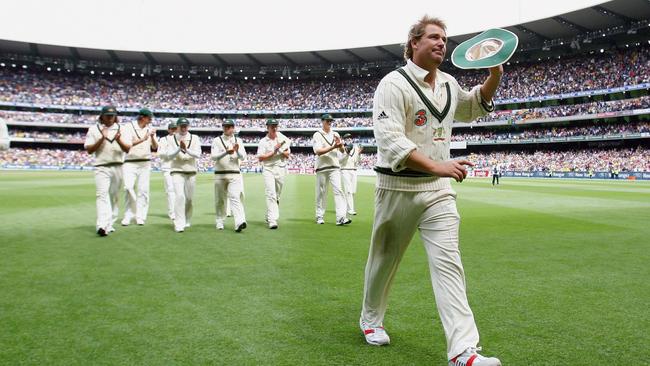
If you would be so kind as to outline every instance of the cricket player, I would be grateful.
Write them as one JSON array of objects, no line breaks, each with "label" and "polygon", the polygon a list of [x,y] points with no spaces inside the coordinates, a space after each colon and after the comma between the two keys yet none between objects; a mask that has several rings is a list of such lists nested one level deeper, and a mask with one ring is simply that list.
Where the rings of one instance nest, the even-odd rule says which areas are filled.
[{"label": "cricket player", "polygon": [[8,129],[6,122],[2,119],[0,119],[0,151],[4,151],[9,149],[10,145],[10,139]]},{"label": "cricket player", "polygon": [[328,114],[321,115],[322,128],[315,133],[312,138],[313,150],[317,156],[316,165],[316,224],[324,224],[324,216],[326,208],[328,183],[331,184],[334,195],[334,199],[336,212],[336,225],[339,226],[350,224],[351,220],[347,218],[345,197],[341,188],[341,177],[340,164],[338,159],[337,152],[343,152],[344,148],[339,134],[331,129],[331,124],[333,120],[332,116]]},{"label": "cricket player", "polygon": [[262,163],[263,169],[262,173],[264,180],[267,211],[266,215],[266,219],[269,229],[277,229],[279,217],[279,202],[284,183],[284,179],[287,173],[286,162],[289,158],[291,153],[291,141],[285,135],[278,131],[278,121],[274,119],[268,119],[266,123],[267,129],[267,135],[260,140],[257,152],[257,158]]},{"label": "cricket player", "polygon": [[338,158],[341,166],[342,188],[346,202],[347,212],[348,215],[355,215],[357,214],[354,207],[354,195],[356,194],[357,186],[357,170],[360,159],[360,155],[363,149],[360,145],[353,143],[352,136],[351,134],[346,134],[342,137],[347,144],[344,145],[344,151],[338,151]]},{"label": "cricket player", "polygon": [[140,110],[136,121],[125,125],[124,128],[129,132],[131,139],[131,148],[125,157],[125,161],[123,167],[123,175],[125,191],[125,212],[121,225],[128,226],[135,217],[137,225],[144,225],[148,214],[151,164],[152,151],[158,150],[158,144],[156,140],[156,131],[149,126],[153,118],[153,114],[147,107]]},{"label": "cricket player", "polygon": [[496,180],[496,184],[499,185],[500,169],[498,163],[495,163],[492,168],[492,185],[494,186]]},{"label": "cricket player", "polygon": [[125,142],[121,135],[121,127],[118,122],[116,108],[112,106],[104,106],[99,117],[99,123],[89,128],[85,140],[84,147],[89,154],[94,154],[95,179],[96,187],[96,210],[97,214],[96,231],[99,236],[103,237],[116,230],[112,227],[118,217],[118,209],[119,192],[122,185],[123,176],[122,169],[125,153],[129,152],[131,146]]},{"label": "cricket player", "polygon": [[235,231],[240,232],[247,227],[245,214],[243,204],[243,179],[240,170],[240,166],[241,162],[245,161],[247,155],[244,146],[243,141],[235,136],[235,124],[233,120],[229,119],[222,122],[223,134],[213,139],[211,150],[211,157],[214,163],[214,167],[215,181],[214,185],[216,216],[216,227],[219,231],[224,229],[224,222],[226,215],[226,205],[229,201],[234,219]]},{"label": "cricket player", "polygon": [[484,357],[478,353],[479,336],[472,311],[468,303],[463,266],[461,262],[458,239],[459,215],[456,206],[456,192],[452,189],[449,177],[461,183],[467,173],[465,166],[473,164],[466,160],[450,160],[451,127],[454,120],[469,122],[486,114],[494,109],[492,100],[503,73],[502,66],[491,67],[486,81],[469,91],[462,90],[455,78],[437,69],[445,57],[447,40],[445,24],[441,20],[426,16],[411,27],[405,50],[406,66],[392,72],[382,79],[374,95],[373,110],[373,122],[378,151],[374,225],[366,268],[360,327],[368,343],[374,345],[386,345],[391,341],[383,325],[391,285],[403,255],[415,232],[419,231],[427,254],[435,300],[446,337],[449,366],[501,366],[499,359]]},{"label": "cricket player", "polygon": [[174,205],[175,212],[173,221],[175,231],[180,233],[191,226],[191,221],[193,209],[193,197],[196,179],[198,161],[201,156],[201,142],[199,137],[190,133],[189,128],[190,123],[186,118],[182,117],[177,120],[178,130],[167,145],[165,151],[160,152],[161,157],[170,160],[170,172],[174,189],[175,200]]},{"label": "cricket player", "polygon": [[[163,173],[163,178],[164,188],[166,193],[168,206],[168,217],[173,221],[175,217],[174,204],[175,198],[173,181],[171,175],[171,160],[165,157],[161,154],[159,154],[161,161],[161,169]],[[168,135],[162,138],[158,142],[158,151],[166,151],[169,144],[173,142],[174,135],[177,130],[176,122],[170,122],[167,127]]]}]

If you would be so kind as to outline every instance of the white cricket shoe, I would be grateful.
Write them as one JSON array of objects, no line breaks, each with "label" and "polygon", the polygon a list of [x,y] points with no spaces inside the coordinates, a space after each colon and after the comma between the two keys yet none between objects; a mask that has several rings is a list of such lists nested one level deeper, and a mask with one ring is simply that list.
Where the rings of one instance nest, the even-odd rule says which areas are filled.
[{"label": "white cricket shoe", "polygon": [[323,218],[321,217],[317,217],[316,219],[316,223],[319,224],[323,224],[325,223]]},{"label": "white cricket shoe", "polygon": [[360,328],[368,344],[378,346],[387,345],[390,343],[390,339],[388,335],[383,326],[377,327],[373,327],[361,319],[360,320]]},{"label": "white cricket shoe", "polygon": [[140,226],[141,226],[145,225],[145,221],[143,220],[136,220],[136,224]]},{"label": "white cricket shoe", "polygon": [[245,222],[243,222],[235,228],[235,232],[239,233],[244,229],[246,229],[247,225],[247,223]]},{"label": "white cricket shoe", "polygon": [[216,225],[216,229],[219,230],[224,230],[224,224],[222,223],[217,223]]},{"label": "white cricket shoe", "polygon": [[352,221],[349,219],[344,217],[339,219],[338,218],[336,225],[339,226],[347,225],[351,223]]},{"label": "white cricket shoe", "polygon": [[186,223],[185,226],[185,228],[187,228],[191,227],[191,224],[190,223]]},{"label": "white cricket shoe", "polygon": [[121,225],[124,226],[129,226],[132,220],[131,219],[123,218],[122,222],[121,220]]},{"label": "white cricket shoe", "polygon": [[470,347],[461,354],[449,361],[449,366],[501,366],[501,363],[499,359],[491,357],[485,357],[477,353],[482,350],[480,348]]}]

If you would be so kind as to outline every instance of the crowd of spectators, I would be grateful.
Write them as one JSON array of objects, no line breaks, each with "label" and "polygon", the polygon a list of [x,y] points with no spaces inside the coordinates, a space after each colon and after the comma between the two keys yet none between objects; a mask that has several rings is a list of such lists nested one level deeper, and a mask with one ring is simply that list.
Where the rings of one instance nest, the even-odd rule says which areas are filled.
[{"label": "crowd of spectators", "polygon": [[558,172],[583,171],[606,171],[615,170],[631,172],[650,172],[650,149],[639,147],[627,149],[585,149],[566,151],[543,150],[533,151],[504,151],[469,155],[468,159],[475,164],[475,169],[489,169],[495,165],[499,165],[505,171],[535,171]]},{"label": "crowd of spectators", "polygon": [[[631,149],[586,149],[566,151],[545,150],[535,151],[505,151],[485,153],[471,153],[467,158],[476,164],[475,169],[489,169],[496,164],[509,171],[553,171],[557,172],[568,171],[608,171],[613,168],[622,171],[636,172],[641,171],[650,172],[650,149],[640,147]],[[0,167],[8,165],[40,165],[56,167],[71,166],[91,166],[93,157],[82,150],[42,149],[33,149],[13,148],[7,151],[0,151]],[[288,163],[288,168],[292,171],[313,172],[315,161],[315,154],[293,153]],[[376,161],[376,155],[363,153],[360,165],[360,169],[372,169]],[[244,170],[261,172],[261,166],[252,154],[242,165]],[[212,162],[208,153],[203,153],[199,163],[200,171],[208,171],[212,166]],[[153,162],[154,167],[159,167],[160,160],[156,157]]]},{"label": "crowd of spectators", "polygon": [[[518,64],[505,66],[505,73],[495,99],[505,99],[546,96],[581,91],[593,90],[634,85],[650,82],[650,47],[641,47],[591,54],[593,55],[556,58],[548,60],[541,59],[536,62]],[[485,78],[485,71],[472,71],[461,73],[452,72],[462,86],[468,87],[482,83]]]},{"label": "crowd of spectators", "polygon": [[495,130],[493,129],[473,129],[469,131],[466,129],[456,129],[452,135],[452,141],[457,141],[514,140],[546,138],[574,137],[577,136],[593,136],[614,135],[631,134],[650,133],[650,122],[617,122],[615,123],[590,123],[574,126],[553,127],[545,126],[520,129]]},{"label": "crowd of spectators", "polygon": [[[513,124],[525,122],[532,119],[544,119],[560,117],[589,115],[619,111],[645,109],[650,109],[650,95],[636,98],[603,102],[596,102],[568,105],[497,111],[477,120],[477,123],[499,121],[507,121]],[[0,111],[0,118],[8,121],[42,123],[91,124],[97,123],[97,115],[88,115],[53,113],[7,111]],[[317,118],[301,118],[297,119],[279,119],[281,128],[309,128],[313,129],[321,127],[321,121]],[[372,127],[372,117],[347,117],[336,119],[333,124],[334,128]],[[238,129],[250,129],[265,130],[266,119],[236,119],[235,121]],[[192,127],[199,127],[220,129],[223,120],[215,118],[189,118]],[[154,118],[152,124],[155,128],[163,128],[171,122],[175,121],[175,118]],[[121,116],[119,121],[124,122],[132,121],[135,117]]]},{"label": "crowd of spectators", "polygon": [[[7,66],[0,68],[0,101],[72,106],[95,106],[110,103],[119,107],[142,107],[178,110],[281,110],[348,109],[371,108],[374,91],[381,77],[304,80],[220,80],[195,77],[190,79],[154,77],[106,76],[59,72],[44,72]],[[637,48],[518,64],[507,66],[501,85],[497,92],[496,99],[531,97],[623,86],[650,82],[650,47]],[[452,70],[452,74],[457,78],[461,86],[467,89],[484,82],[486,71],[468,71]]]},{"label": "crowd of spectators", "polygon": [[[41,123],[80,124],[84,124],[89,125],[97,123],[97,115],[58,113],[26,112],[20,111],[0,111],[0,118],[7,121]],[[320,128],[322,124],[319,118],[299,118],[295,119],[278,119],[281,128]],[[333,128],[372,127],[372,119],[368,117],[347,117],[345,118],[337,118],[333,123]],[[221,129],[223,119],[213,118],[187,118],[190,122],[191,128],[198,127]],[[235,119],[236,124],[238,129],[244,128],[249,129],[266,130],[266,119]],[[174,122],[177,118],[154,117],[152,124],[155,127],[164,129],[169,123]],[[119,116],[118,119],[122,123],[135,120],[134,116]]]},{"label": "crowd of spectators", "polygon": [[[452,135],[452,141],[502,141],[507,140],[514,141],[528,139],[551,138],[586,136],[599,136],[650,133],[650,122],[597,122],[577,125],[556,127],[550,126],[531,126],[526,128],[490,129],[481,128],[467,129],[454,129]],[[72,143],[83,143],[85,136],[85,132],[67,132],[39,130],[35,131],[12,128],[9,135],[13,139],[33,138],[37,140],[60,141],[66,141]],[[302,134],[298,135],[292,134],[290,137],[294,146],[312,146],[312,134]],[[237,135],[245,144],[257,144],[264,135],[263,133],[244,133]],[[354,144],[373,145],[377,142],[371,134],[357,135],[352,138]],[[209,146],[219,134],[211,132],[198,134],[203,145]]]},{"label": "crowd of spectators", "polygon": [[567,105],[520,109],[514,110],[500,110],[477,119],[476,123],[506,120],[511,123],[519,123],[534,119],[543,119],[582,115],[590,115],[602,113],[650,108],[650,96],[643,96],[643,97],[620,100],[608,101],[604,101]]}]

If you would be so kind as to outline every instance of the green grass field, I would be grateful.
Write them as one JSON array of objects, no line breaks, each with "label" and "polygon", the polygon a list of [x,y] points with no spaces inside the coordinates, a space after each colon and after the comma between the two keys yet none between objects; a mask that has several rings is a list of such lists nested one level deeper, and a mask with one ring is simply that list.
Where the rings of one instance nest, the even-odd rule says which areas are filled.
[{"label": "green grass field", "polygon": [[[246,206],[249,228],[242,234],[235,234],[230,220],[227,231],[214,230],[212,175],[201,175],[198,181],[193,226],[183,234],[174,233],[166,212],[161,176],[153,173],[151,215],[145,227],[120,227],[108,238],[98,238],[94,231],[95,210],[93,173],[23,172],[1,171],[0,180],[0,364],[7,365],[209,365],[446,365],[445,342],[433,298],[424,251],[417,236],[404,258],[392,292],[385,324],[392,338],[391,346],[380,348],[366,346],[358,328],[364,269],[372,223],[373,178],[361,178],[357,197],[358,213],[350,227],[335,227],[331,195],[326,226],[313,223],[314,176],[289,176],[282,199],[280,230],[272,231],[265,227],[262,176],[245,176]],[[650,343],[650,182],[503,179],[500,187],[494,189],[487,180],[471,180],[455,185],[461,217],[461,246],[467,277],[469,298],[477,320],[485,354],[498,356],[506,366],[539,365],[647,365],[647,347]]]}]

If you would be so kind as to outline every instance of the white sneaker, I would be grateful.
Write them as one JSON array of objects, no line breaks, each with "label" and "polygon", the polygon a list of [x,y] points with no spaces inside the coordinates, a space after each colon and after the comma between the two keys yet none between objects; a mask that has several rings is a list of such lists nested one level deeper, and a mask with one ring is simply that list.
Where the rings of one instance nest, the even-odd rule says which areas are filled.
[{"label": "white sneaker", "polygon": [[323,224],[325,223],[323,218],[321,217],[317,217],[316,219],[316,223],[319,224]]},{"label": "white sneaker", "polygon": [[190,223],[186,223],[185,226],[185,228],[187,228],[191,227],[191,224]]},{"label": "white sneaker", "polygon": [[124,226],[129,226],[132,220],[130,219],[127,220],[125,217],[121,222],[121,225]]},{"label": "white sneaker", "polygon": [[224,226],[223,222],[221,222],[217,221],[216,224],[216,229],[219,230],[224,230]]},{"label": "white sneaker", "polygon": [[368,344],[377,346],[386,345],[390,344],[390,339],[388,335],[383,326],[377,327],[373,327],[361,319],[360,320],[360,328]]},{"label": "white sneaker", "polygon": [[145,221],[143,220],[136,220],[136,224],[140,226],[141,226],[145,224]]},{"label": "white sneaker", "polygon": [[338,218],[336,225],[339,226],[347,225],[351,223],[352,221],[349,219],[344,217],[339,219]]},{"label": "white sneaker", "polygon": [[180,228],[176,228],[175,231],[175,232],[180,233],[184,232],[184,229]]},{"label": "white sneaker", "polygon": [[491,357],[485,357],[477,353],[477,352],[481,351],[481,348],[470,347],[461,354],[449,361],[449,366],[501,366],[501,363],[499,359]]},{"label": "white sneaker", "polygon": [[348,211],[348,215],[357,215],[356,211]]},{"label": "white sneaker", "polygon": [[106,230],[110,233],[111,233],[116,231],[114,227],[112,226],[111,226]]},{"label": "white sneaker", "polygon": [[277,229],[278,227],[277,223],[275,222],[269,222],[268,226],[270,230],[271,229]]}]

